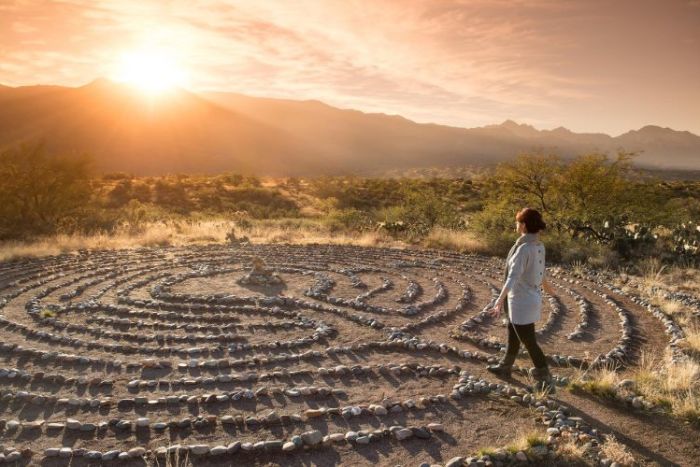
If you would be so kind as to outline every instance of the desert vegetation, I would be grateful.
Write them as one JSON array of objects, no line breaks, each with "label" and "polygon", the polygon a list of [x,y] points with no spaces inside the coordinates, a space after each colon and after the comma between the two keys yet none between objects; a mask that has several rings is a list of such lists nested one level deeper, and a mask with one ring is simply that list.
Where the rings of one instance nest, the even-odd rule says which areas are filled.
[{"label": "desert vegetation", "polygon": [[138,177],[123,173],[99,175],[90,172],[90,159],[83,155],[48,155],[41,145],[26,145],[4,151],[0,156],[0,176],[7,181],[0,189],[1,207],[0,238],[4,243],[4,256],[30,253],[29,242],[38,245],[46,242],[73,248],[84,242],[86,246],[112,244],[121,246],[211,241],[226,241],[227,233],[260,240],[298,242],[356,238],[365,243],[418,245],[502,255],[512,242],[513,213],[523,205],[541,209],[550,225],[547,234],[549,260],[573,265],[582,262],[599,267],[624,267],[642,258],[656,257],[664,264],[693,264],[700,250],[700,181],[667,181],[637,170],[631,165],[634,155],[621,153],[613,159],[601,154],[588,154],[568,161],[553,155],[524,155],[491,169],[457,177],[399,178],[328,177],[268,179],[231,173],[205,176],[179,174],[159,177]]}]

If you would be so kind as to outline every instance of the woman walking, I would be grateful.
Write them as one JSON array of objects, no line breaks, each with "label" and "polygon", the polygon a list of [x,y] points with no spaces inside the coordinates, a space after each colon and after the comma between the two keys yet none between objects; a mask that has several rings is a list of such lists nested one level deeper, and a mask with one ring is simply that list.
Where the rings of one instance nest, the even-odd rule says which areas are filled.
[{"label": "woman walking", "polygon": [[516,231],[521,234],[508,253],[505,271],[505,283],[491,311],[496,318],[500,317],[501,311],[505,308],[508,325],[508,338],[505,356],[498,364],[489,366],[487,370],[502,376],[509,376],[518,353],[521,343],[525,346],[535,367],[530,373],[535,381],[534,389],[554,392],[554,387],[545,356],[536,340],[535,323],[541,318],[542,299],[540,287],[544,288],[545,292],[552,293],[551,286],[544,280],[545,262],[545,248],[539,237],[539,232],[547,227],[537,209],[525,208],[516,214]]}]

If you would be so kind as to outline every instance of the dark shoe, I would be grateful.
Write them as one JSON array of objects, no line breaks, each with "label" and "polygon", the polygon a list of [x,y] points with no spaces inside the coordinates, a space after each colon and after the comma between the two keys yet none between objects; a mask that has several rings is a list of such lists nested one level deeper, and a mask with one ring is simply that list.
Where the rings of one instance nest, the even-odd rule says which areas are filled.
[{"label": "dark shoe", "polygon": [[556,390],[551,373],[549,371],[548,367],[544,367],[542,368],[534,368],[530,370],[530,375],[535,381],[535,382],[532,388],[532,392],[545,392],[548,394],[554,394]]},{"label": "dark shoe", "polygon": [[510,377],[512,372],[513,364],[506,361],[500,361],[499,363],[492,365],[487,366],[487,370],[499,376],[504,377]]}]

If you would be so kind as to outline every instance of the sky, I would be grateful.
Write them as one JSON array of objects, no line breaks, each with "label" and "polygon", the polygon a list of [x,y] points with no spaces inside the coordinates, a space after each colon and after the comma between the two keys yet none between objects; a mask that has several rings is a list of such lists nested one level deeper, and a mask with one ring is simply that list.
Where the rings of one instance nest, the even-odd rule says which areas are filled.
[{"label": "sky", "polygon": [[0,84],[11,86],[45,84],[80,86],[100,77],[117,78],[127,58],[145,49],[166,56],[182,79],[182,85],[194,91],[228,91],[261,96],[320,100],[339,107],[401,115],[416,121],[470,127],[499,123],[509,118],[544,130],[562,126],[578,132],[604,132],[614,136],[651,123],[700,134],[700,0],[462,0],[162,0],[0,0]]}]

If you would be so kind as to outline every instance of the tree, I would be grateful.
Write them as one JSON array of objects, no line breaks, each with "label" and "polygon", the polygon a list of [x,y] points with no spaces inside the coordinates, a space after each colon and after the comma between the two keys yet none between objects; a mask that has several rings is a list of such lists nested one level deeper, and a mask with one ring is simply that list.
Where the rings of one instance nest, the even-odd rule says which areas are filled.
[{"label": "tree", "polygon": [[92,194],[92,188],[89,181],[91,160],[85,155],[48,155],[43,144],[25,144],[0,152],[0,239],[17,238],[27,235],[53,233],[66,221],[79,216]]},{"label": "tree", "polygon": [[529,206],[539,210],[556,222],[556,202],[555,197],[556,193],[555,186],[558,184],[563,165],[562,159],[555,155],[520,155],[514,161],[500,164],[492,177],[487,180],[486,187],[488,191],[487,195],[492,199],[496,198],[501,203],[505,202],[514,206]]},{"label": "tree", "polygon": [[526,206],[536,208],[542,212],[548,224],[558,232],[574,238],[582,237],[610,245],[618,244],[622,237],[627,238],[629,224],[644,224],[647,231],[660,220],[664,212],[662,200],[654,188],[655,183],[636,183],[631,161],[633,154],[622,152],[611,163],[605,154],[591,154],[579,156],[567,162],[556,156],[542,155],[522,155],[513,161],[499,165],[493,175],[486,179],[487,197],[485,208],[477,219],[477,226],[492,228],[499,225],[512,226],[512,215],[518,210]]}]

